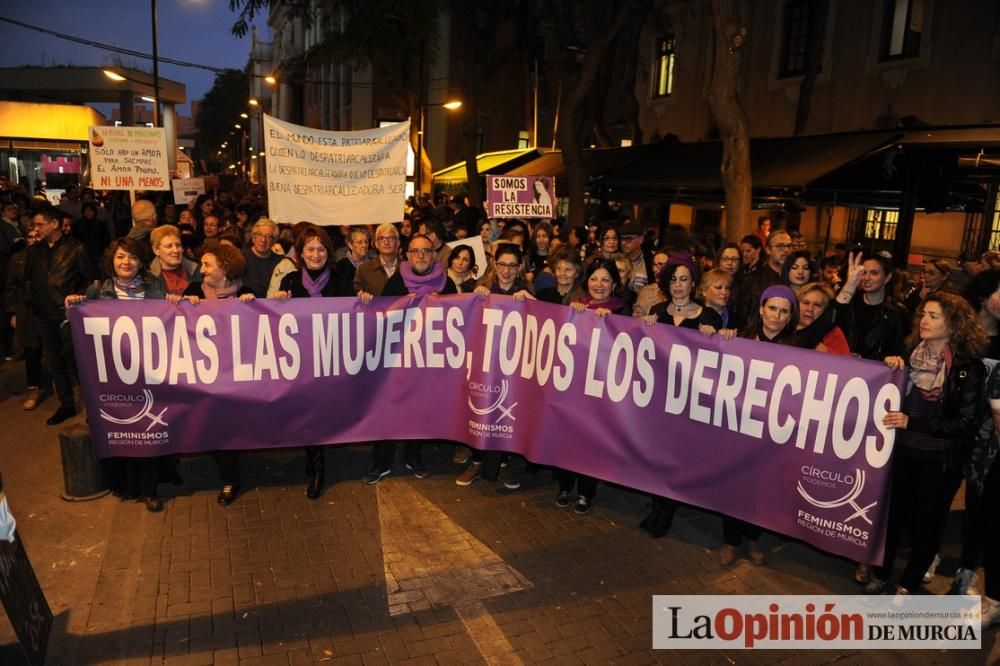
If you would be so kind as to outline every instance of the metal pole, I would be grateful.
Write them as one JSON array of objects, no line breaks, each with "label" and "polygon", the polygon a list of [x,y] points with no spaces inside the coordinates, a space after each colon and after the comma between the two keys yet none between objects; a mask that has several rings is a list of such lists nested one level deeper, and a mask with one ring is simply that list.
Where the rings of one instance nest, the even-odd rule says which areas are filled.
[{"label": "metal pole", "polygon": [[419,195],[421,191],[422,181],[422,162],[423,144],[424,126],[425,110],[422,104],[419,109],[420,120],[419,118],[418,141],[415,174],[415,194]]},{"label": "metal pole", "polygon": [[154,89],[153,116],[153,123],[155,127],[159,127],[161,123],[159,107],[160,103],[160,91],[158,65],[157,15],[156,0],[151,0],[152,38],[153,85]]},{"label": "metal pole", "polygon": [[534,60],[534,75],[533,98],[533,120],[532,143],[532,148],[537,148],[538,144],[538,94],[539,90],[538,75],[538,62],[537,57]]}]

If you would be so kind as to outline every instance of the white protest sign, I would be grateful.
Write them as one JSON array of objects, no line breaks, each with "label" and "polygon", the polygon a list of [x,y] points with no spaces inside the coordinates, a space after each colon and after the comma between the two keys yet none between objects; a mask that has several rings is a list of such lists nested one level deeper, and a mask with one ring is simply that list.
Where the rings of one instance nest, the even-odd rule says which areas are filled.
[{"label": "white protest sign", "polygon": [[[482,236],[476,236],[470,237],[446,243],[451,251],[460,246],[468,246],[473,252],[475,259],[476,270],[472,273],[472,277],[478,279],[484,274],[488,265],[488,262],[483,243]],[[445,269],[449,268],[446,264]]]},{"label": "white protest sign", "polygon": [[187,178],[185,179],[176,179],[172,180],[174,204],[187,204],[206,192],[205,183],[204,178]]},{"label": "white protest sign", "polygon": [[284,122],[265,114],[264,125],[269,211],[270,218],[278,222],[293,223],[307,221],[321,225],[377,224],[402,220],[405,195],[406,163],[410,124],[408,120],[381,128],[354,132],[324,131]]},{"label": "white protest sign", "polygon": [[164,128],[113,126],[90,126],[91,185],[97,189],[124,190],[170,190],[170,182],[166,142],[166,133]]}]

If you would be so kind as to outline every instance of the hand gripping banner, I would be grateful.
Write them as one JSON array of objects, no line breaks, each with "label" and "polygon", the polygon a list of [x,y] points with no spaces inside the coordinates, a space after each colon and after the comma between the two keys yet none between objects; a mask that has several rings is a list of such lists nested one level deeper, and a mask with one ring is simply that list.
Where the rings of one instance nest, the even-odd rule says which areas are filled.
[{"label": "hand gripping banner", "polygon": [[558,305],[464,295],[418,299],[377,299],[368,307],[351,298],[184,303],[93,301],[71,308],[70,321],[95,449],[99,458],[363,442],[381,439],[449,439],[481,449],[515,452],[538,464],[552,465],[726,514],[808,542],[820,548],[864,562],[881,561],[893,432],[880,425],[885,412],[900,408],[903,376],[878,363],[765,343],[704,337],[696,332],[615,315],[604,318]]}]

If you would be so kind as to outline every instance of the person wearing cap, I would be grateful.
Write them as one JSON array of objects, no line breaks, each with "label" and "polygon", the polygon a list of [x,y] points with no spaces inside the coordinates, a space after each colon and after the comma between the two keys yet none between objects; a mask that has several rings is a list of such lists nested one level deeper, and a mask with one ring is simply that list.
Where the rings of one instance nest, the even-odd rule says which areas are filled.
[{"label": "person wearing cap", "polygon": [[633,292],[638,293],[641,288],[654,281],[652,263],[652,252],[643,247],[644,235],[642,225],[629,221],[618,229],[620,241],[621,253],[625,255],[632,264],[630,286]]},{"label": "person wearing cap", "polygon": [[[766,288],[760,297],[757,321],[744,330],[742,337],[756,341],[780,344],[793,344],[798,318],[798,300],[792,288],[782,284],[777,284]],[[766,558],[759,545],[759,539],[762,531],[760,527],[729,516],[722,516],[724,544],[720,552],[720,565],[727,566],[735,562],[737,550],[744,540],[747,541],[751,560],[755,565],[763,564]]]}]

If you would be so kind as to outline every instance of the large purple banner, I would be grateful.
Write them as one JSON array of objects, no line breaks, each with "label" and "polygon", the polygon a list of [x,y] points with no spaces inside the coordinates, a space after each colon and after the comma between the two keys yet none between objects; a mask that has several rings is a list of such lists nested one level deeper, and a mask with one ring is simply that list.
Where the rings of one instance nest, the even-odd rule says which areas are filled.
[{"label": "large purple banner", "polygon": [[70,320],[94,445],[99,458],[344,443],[385,439],[450,439],[480,448],[516,452],[537,463],[553,465],[737,517],[859,561],[876,562],[882,558],[889,468],[895,433],[880,426],[884,412],[900,407],[902,376],[877,363],[762,343],[704,337],[694,332],[613,315],[603,319],[562,306],[465,295],[419,299],[377,299],[368,307],[353,299],[189,303],[92,301],[70,309]]}]

